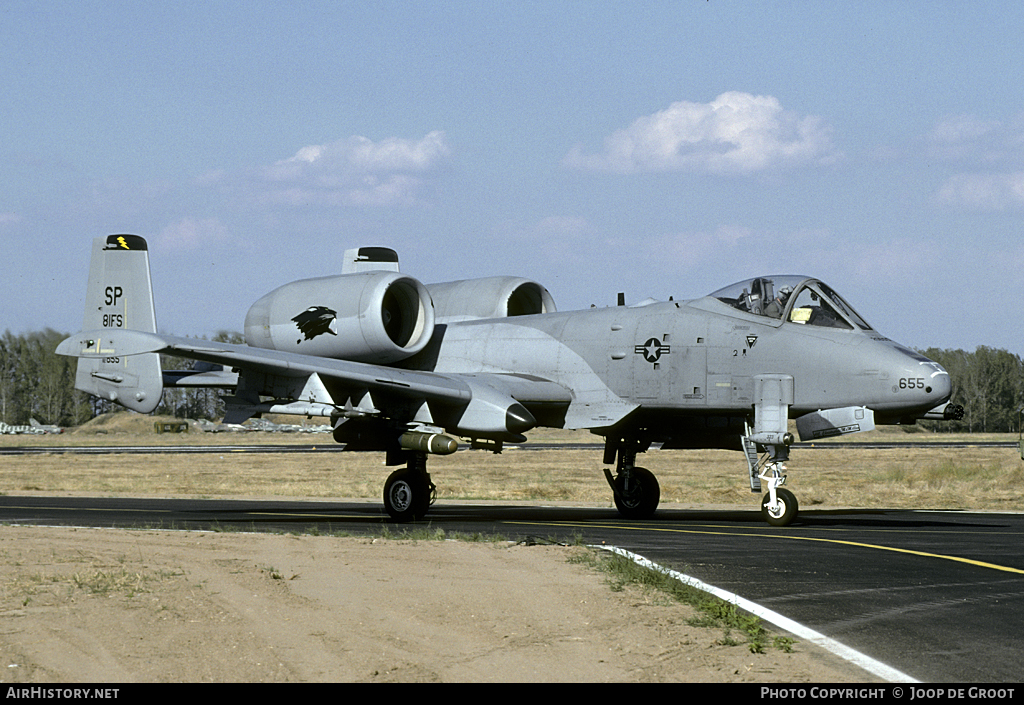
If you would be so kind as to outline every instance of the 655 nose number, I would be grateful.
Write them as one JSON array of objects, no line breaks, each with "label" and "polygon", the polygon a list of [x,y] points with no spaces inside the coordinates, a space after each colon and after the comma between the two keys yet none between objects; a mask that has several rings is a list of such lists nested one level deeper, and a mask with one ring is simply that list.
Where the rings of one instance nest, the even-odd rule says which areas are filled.
[{"label": "655 nose number", "polygon": [[894,391],[897,389],[926,389],[925,378],[900,378],[898,384],[894,389]]}]

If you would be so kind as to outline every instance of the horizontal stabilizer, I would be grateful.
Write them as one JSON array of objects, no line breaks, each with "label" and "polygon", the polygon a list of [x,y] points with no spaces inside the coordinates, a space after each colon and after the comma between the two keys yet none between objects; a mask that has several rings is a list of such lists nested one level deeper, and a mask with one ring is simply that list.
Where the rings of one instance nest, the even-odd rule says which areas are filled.
[{"label": "horizontal stabilizer", "polygon": [[157,335],[135,330],[108,328],[81,332],[71,336],[60,343],[56,350],[58,354],[71,357],[86,358],[102,358],[128,356],[157,352],[167,347],[166,342]]},{"label": "horizontal stabilizer", "polygon": [[874,430],[875,426],[873,410],[865,407],[844,407],[835,409],[821,410],[799,417],[796,422],[801,442]]},{"label": "horizontal stabilizer", "polygon": [[75,387],[84,392],[115,402],[140,413],[150,413],[159,405],[163,388],[160,360],[156,352],[166,348],[166,343],[155,334],[134,330],[112,328],[80,332],[66,339],[58,345],[56,352],[61,355],[79,358]]}]

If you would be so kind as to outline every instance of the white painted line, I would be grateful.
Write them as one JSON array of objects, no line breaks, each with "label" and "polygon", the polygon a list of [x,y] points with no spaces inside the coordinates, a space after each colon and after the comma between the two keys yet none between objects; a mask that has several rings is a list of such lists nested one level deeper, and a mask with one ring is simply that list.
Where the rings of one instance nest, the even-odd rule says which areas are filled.
[{"label": "white painted line", "polygon": [[910,676],[792,620],[735,594],[708,584],[698,579],[661,566],[639,555],[617,547],[596,545],[591,547],[609,551],[626,558],[643,567],[651,569],[667,575],[685,584],[713,595],[727,602],[731,603],[763,620],[789,632],[800,639],[813,643],[889,682],[914,683],[920,682]]}]

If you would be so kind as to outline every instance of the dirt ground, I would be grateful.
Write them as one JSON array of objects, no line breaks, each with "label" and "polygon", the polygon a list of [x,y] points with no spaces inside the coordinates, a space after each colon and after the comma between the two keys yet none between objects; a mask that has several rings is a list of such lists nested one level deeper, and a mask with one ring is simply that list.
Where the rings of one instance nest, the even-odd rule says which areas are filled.
[{"label": "dirt ground", "polygon": [[[0,682],[260,682],[264,681],[541,682],[844,682],[876,679],[811,644],[797,642],[791,654],[775,649],[753,655],[740,636],[690,624],[694,609],[637,589],[613,590],[605,575],[571,559],[580,548],[444,541],[0,526]],[[174,459],[153,455],[37,455],[4,458],[1,493],[145,496],[257,496],[378,498],[388,468],[370,454],[266,457],[225,453]],[[819,451],[801,454],[795,473],[802,505],[1024,510],[1019,491],[1024,471],[1017,449]],[[591,451],[509,451],[498,457],[478,451],[434,460],[443,501],[611,501]],[[659,451],[644,458],[662,482],[662,501],[751,508],[738,455],[724,451]],[[0,444],[155,443],[226,443],[236,434],[153,435],[153,418],[118,413],[61,436],[2,437]],[[316,437],[268,433],[266,442],[317,442]],[[237,434],[248,444],[262,434]]]},{"label": "dirt ground", "polygon": [[791,654],[774,648],[754,655],[744,643],[732,645],[723,630],[689,625],[694,609],[637,588],[614,591],[603,574],[569,558],[583,548],[452,541],[3,526],[0,530],[0,682],[359,682],[391,681],[412,682],[844,682],[874,680],[870,675],[809,644],[797,643]]}]

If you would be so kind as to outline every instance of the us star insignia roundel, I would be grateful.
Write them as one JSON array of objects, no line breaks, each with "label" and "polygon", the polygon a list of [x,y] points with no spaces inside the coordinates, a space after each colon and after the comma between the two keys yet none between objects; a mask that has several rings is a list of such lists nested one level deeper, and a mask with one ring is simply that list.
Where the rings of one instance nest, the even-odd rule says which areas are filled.
[{"label": "us star insignia roundel", "polygon": [[642,354],[646,362],[656,363],[663,354],[669,354],[671,351],[670,346],[662,343],[656,338],[651,337],[642,345],[636,345],[634,350],[635,354]]}]

